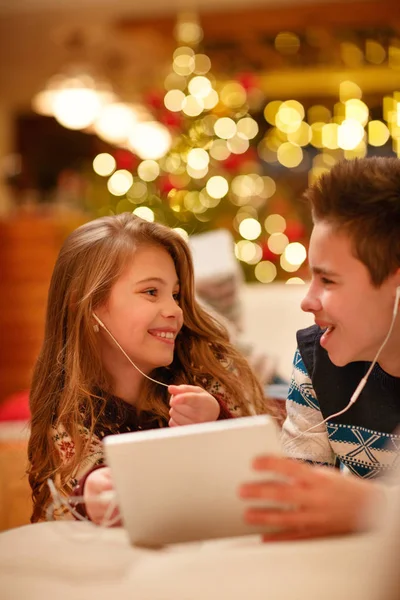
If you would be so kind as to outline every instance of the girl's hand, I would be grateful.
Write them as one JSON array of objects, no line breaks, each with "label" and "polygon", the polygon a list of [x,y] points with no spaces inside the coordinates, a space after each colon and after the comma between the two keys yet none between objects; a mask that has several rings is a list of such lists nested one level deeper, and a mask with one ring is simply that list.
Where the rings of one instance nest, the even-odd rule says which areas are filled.
[{"label": "girl's hand", "polygon": [[[247,501],[256,501],[259,506],[246,508],[245,519],[249,524],[269,526],[276,531],[264,535],[263,540],[268,541],[280,541],[341,535],[368,529],[372,526],[371,518],[368,523],[368,516],[374,508],[377,513],[384,509],[384,495],[379,485],[373,482],[352,476],[345,476],[334,469],[309,465],[287,458],[264,456],[256,459],[253,464],[255,471],[267,473],[268,480],[242,485],[238,494]],[[263,509],[259,501],[265,501],[267,505]],[[278,506],[283,504],[286,508],[282,509]],[[277,478],[270,478],[276,474]],[[273,507],[274,502],[278,507]]]},{"label": "girl's hand", "polygon": [[[85,503],[86,511],[91,521],[99,525],[103,524],[105,518],[107,515],[107,521],[113,521],[113,525],[117,526],[121,525],[121,521],[119,517],[119,510],[116,504],[110,514],[110,505],[116,501],[110,496],[114,490],[111,478],[110,468],[105,467],[94,471],[88,476],[84,485],[84,491],[83,495]],[[114,520],[118,521],[114,524]]]},{"label": "girl's hand", "polygon": [[202,388],[197,386],[185,385],[169,385],[168,390],[171,395],[170,402],[170,413],[169,427],[214,421],[218,419],[220,412],[220,406],[216,399]]}]

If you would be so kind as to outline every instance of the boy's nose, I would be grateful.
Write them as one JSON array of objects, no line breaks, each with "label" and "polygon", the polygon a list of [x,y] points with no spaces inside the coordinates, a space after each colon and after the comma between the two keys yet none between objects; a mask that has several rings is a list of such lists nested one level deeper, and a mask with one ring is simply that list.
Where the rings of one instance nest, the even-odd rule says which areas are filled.
[{"label": "boy's nose", "polygon": [[321,304],[319,298],[313,291],[311,286],[308,291],[301,303],[301,309],[305,312],[310,312],[315,313],[321,309]]}]

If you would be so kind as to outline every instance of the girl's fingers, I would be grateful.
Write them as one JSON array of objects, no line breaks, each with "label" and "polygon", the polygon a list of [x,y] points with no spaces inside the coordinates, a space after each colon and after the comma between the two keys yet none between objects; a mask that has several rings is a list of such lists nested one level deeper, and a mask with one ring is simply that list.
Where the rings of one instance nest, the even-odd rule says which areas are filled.
[{"label": "girl's fingers", "polygon": [[178,426],[186,425],[194,423],[193,418],[192,418],[186,415],[179,413],[174,409],[171,409],[170,414],[169,412],[172,421]]}]

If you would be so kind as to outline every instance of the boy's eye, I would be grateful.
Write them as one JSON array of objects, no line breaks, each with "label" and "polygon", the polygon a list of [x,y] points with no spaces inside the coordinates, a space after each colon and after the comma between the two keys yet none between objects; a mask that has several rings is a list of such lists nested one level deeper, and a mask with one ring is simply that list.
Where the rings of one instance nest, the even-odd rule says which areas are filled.
[{"label": "boy's eye", "polygon": [[325,277],[321,277],[321,282],[326,285],[331,284],[335,283],[331,280]]}]

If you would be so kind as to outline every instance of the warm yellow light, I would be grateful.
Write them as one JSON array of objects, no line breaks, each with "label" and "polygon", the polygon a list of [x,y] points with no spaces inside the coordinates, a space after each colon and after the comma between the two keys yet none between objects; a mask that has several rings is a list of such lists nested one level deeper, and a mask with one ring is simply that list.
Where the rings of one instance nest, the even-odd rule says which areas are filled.
[{"label": "warm yellow light", "polygon": [[103,176],[109,176],[113,172],[116,167],[116,162],[113,156],[108,153],[101,153],[96,156],[93,161],[93,168],[96,174]]},{"label": "warm yellow light", "polygon": [[282,103],[276,115],[275,122],[278,129],[286,133],[292,133],[298,130],[302,121],[304,117],[304,109],[301,104],[296,101],[293,100]]},{"label": "warm yellow light", "polygon": [[300,47],[300,40],[298,36],[294,33],[290,32],[281,32],[276,36],[274,44],[277,50],[283,54],[288,55],[292,55],[297,53]]},{"label": "warm yellow light", "polygon": [[150,121],[148,122],[138,123],[134,128],[129,139],[129,144],[132,150],[142,159],[150,159],[157,160],[164,156],[170,149],[172,141],[171,135],[165,126],[155,121]]},{"label": "warm yellow light", "polygon": [[396,70],[400,69],[400,48],[396,46],[392,45],[390,47],[389,45],[388,56],[388,61],[389,67],[395,70]]},{"label": "warm yellow light", "polygon": [[299,277],[291,277],[284,283],[286,284],[290,284],[301,285],[305,284],[305,281]]},{"label": "warm yellow light", "polygon": [[220,176],[213,176],[207,181],[206,188],[208,194],[213,198],[217,198],[221,199],[227,194],[229,190],[229,186],[228,182],[224,177]]},{"label": "warm yellow light", "polygon": [[314,147],[319,148],[323,148],[322,135],[323,128],[326,124],[322,122],[314,122],[311,126],[312,132],[312,136],[311,143]]},{"label": "warm yellow light", "polygon": [[235,121],[228,117],[224,117],[219,119],[215,122],[214,127],[215,134],[219,137],[223,139],[230,139],[235,135],[237,131],[237,127]]},{"label": "warm yellow light", "polygon": [[287,135],[288,141],[295,145],[302,146],[307,146],[310,142],[312,138],[312,130],[309,124],[304,122],[301,122],[297,130],[293,132],[289,132]]},{"label": "warm yellow light", "polygon": [[259,129],[258,125],[256,121],[250,117],[246,117],[239,120],[237,124],[237,132],[244,138],[249,140],[255,138],[258,133]]},{"label": "warm yellow light", "polygon": [[196,179],[200,179],[204,178],[207,174],[209,169],[208,170],[208,166],[204,167],[200,169],[195,169],[188,164],[186,168],[187,173],[191,178]]},{"label": "warm yellow light", "polygon": [[368,122],[369,116],[369,109],[365,103],[358,99],[351,99],[345,102],[345,115],[346,119],[353,119],[359,122],[364,126]]},{"label": "warm yellow light", "polygon": [[116,196],[121,196],[127,193],[129,189],[133,183],[133,176],[129,171],[125,170],[118,170],[113,173],[107,182],[107,186],[110,193]]},{"label": "warm yellow light", "polygon": [[212,145],[209,151],[211,156],[215,159],[221,161],[225,160],[229,157],[231,153],[227,146],[227,141],[222,139],[218,139],[213,141]]},{"label": "warm yellow light", "polygon": [[187,84],[187,78],[178,74],[174,72],[170,72],[167,76],[164,81],[164,86],[167,91],[177,89],[181,91],[185,91]]},{"label": "warm yellow light", "polygon": [[314,105],[308,109],[307,114],[307,119],[310,125],[314,123],[320,122],[325,123],[330,121],[332,115],[330,110],[326,107],[322,105]]},{"label": "warm yellow light", "polygon": [[242,237],[248,240],[254,240],[258,238],[261,233],[261,225],[256,219],[252,218],[246,218],[242,220],[239,226],[239,232]]},{"label": "warm yellow light", "polygon": [[269,234],[282,233],[286,230],[286,221],[284,217],[278,214],[270,214],[265,220],[264,225],[265,229]]},{"label": "warm yellow light", "polygon": [[341,124],[338,129],[338,143],[339,147],[345,150],[352,150],[358,146],[362,140],[364,136],[365,132],[363,126],[357,121],[353,119],[346,119]]},{"label": "warm yellow light", "polygon": [[294,265],[288,262],[286,258],[285,253],[283,253],[280,257],[280,264],[281,268],[287,272],[294,272],[298,271],[301,265],[295,264],[297,265]]},{"label": "warm yellow light", "polygon": [[135,181],[129,190],[128,189],[127,195],[131,202],[136,203],[140,203],[147,194],[147,186],[145,182],[139,181]]},{"label": "warm yellow light", "polygon": [[275,266],[272,262],[268,261],[260,261],[256,266],[254,271],[256,279],[262,283],[271,283],[275,279],[277,274],[277,270]]},{"label": "warm yellow light", "polygon": [[344,151],[344,159],[362,158],[366,156],[367,154],[368,148],[367,150],[367,145],[363,139],[356,147]]},{"label": "warm yellow light", "polygon": [[228,150],[234,154],[241,154],[245,153],[248,149],[250,145],[249,140],[243,138],[238,135],[236,135],[230,138],[229,138],[227,142],[227,146]]},{"label": "warm yellow light", "polygon": [[194,73],[201,75],[208,73],[211,68],[211,61],[207,55],[203,54],[195,54],[194,59],[195,60]]},{"label": "warm yellow light", "polygon": [[189,81],[188,88],[190,93],[197,98],[201,98],[203,99],[207,97],[212,90],[212,86],[210,81],[207,77],[201,76],[195,76]]},{"label": "warm yellow light", "polygon": [[236,82],[229,82],[223,86],[220,92],[220,98],[223,103],[228,107],[233,109],[241,107],[246,102],[247,96],[246,92],[242,85]]},{"label": "warm yellow light", "polygon": [[218,103],[219,101],[219,97],[217,92],[213,89],[211,89],[208,95],[204,98],[203,97],[204,108],[208,110],[210,110],[215,107]]},{"label": "warm yellow light", "polygon": [[175,57],[173,61],[173,70],[179,75],[183,76],[187,76],[194,72],[195,62],[193,55],[188,54],[184,54],[180,54]]},{"label": "warm yellow light", "polygon": [[368,122],[368,143],[373,146],[379,147],[384,145],[388,141],[390,134],[388,127],[382,122],[378,120]]},{"label": "warm yellow light", "polygon": [[95,89],[81,88],[67,88],[59,91],[54,97],[53,108],[54,116],[59,123],[67,128],[75,130],[84,129],[93,123],[99,115],[102,108],[102,101],[100,96]]},{"label": "warm yellow light", "polygon": [[99,116],[94,124],[94,130],[99,137],[112,144],[122,144],[128,139],[136,123],[146,116],[146,110],[142,107],[136,107],[122,103],[114,103],[107,106],[103,107]]},{"label": "warm yellow light", "polygon": [[278,255],[283,253],[285,249],[289,244],[289,240],[287,236],[283,233],[272,233],[268,239],[267,243],[268,247],[273,253]]},{"label": "warm yellow light", "polygon": [[137,171],[139,178],[147,182],[154,181],[158,177],[160,173],[160,169],[159,165],[156,161],[152,160],[146,160],[141,162],[138,166]]},{"label": "warm yellow light", "polygon": [[247,198],[257,194],[257,185],[253,179],[248,175],[238,175],[233,179],[231,184],[231,188],[233,192],[236,196]]},{"label": "warm yellow light", "polygon": [[341,103],[344,103],[351,99],[361,99],[362,95],[362,91],[360,87],[355,83],[349,80],[345,80],[340,83],[339,90],[339,96]]},{"label": "warm yellow light", "polygon": [[266,121],[272,125],[275,125],[276,117],[277,114],[281,105],[282,105],[282,101],[277,100],[273,101],[272,101],[267,104],[264,110],[264,117]]},{"label": "warm yellow light", "polygon": [[187,232],[185,229],[179,227],[175,227],[174,229],[173,227],[173,231],[179,235],[186,241],[188,241],[189,237],[188,233]]},{"label": "warm yellow light", "polygon": [[144,206],[143,206],[136,208],[133,212],[133,214],[145,220],[150,222],[154,222],[155,218],[154,212],[148,207]]},{"label": "warm yellow light", "polygon": [[199,200],[201,204],[207,208],[212,208],[217,207],[221,200],[221,198],[216,198],[209,195],[206,188],[205,188],[200,192],[199,196]]},{"label": "warm yellow light", "polygon": [[263,179],[263,189],[261,193],[262,193],[263,197],[268,198],[272,197],[276,191],[276,184],[274,180],[270,177],[269,176],[265,176],[261,179]]},{"label": "warm yellow light", "polygon": [[285,249],[285,259],[289,264],[294,265],[300,265],[306,260],[307,254],[306,250],[303,244],[298,242],[294,242],[287,245]]},{"label": "warm yellow light", "polygon": [[259,245],[249,241],[245,240],[241,240],[235,244],[235,256],[240,260],[249,264],[257,264],[261,260],[262,256],[262,250]]},{"label": "warm yellow light", "polygon": [[282,144],[278,149],[277,154],[278,159],[280,163],[288,168],[293,168],[298,166],[301,162],[303,158],[303,152],[300,146],[296,146],[289,142],[287,142]]},{"label": "warm yellow light", "polygon": [[203,170],[208,167],[210,159],[209,155],[207,151],[201,148],[195,148],[190,150],[187,156],[187,164],[193,169],[199,171]]},{"label": "warm yellow light", "polygon": [[182,103],[182,111],[188,116],[192,117],[200,115],[204,108],[204,103],[201,99],[191,95],[187,95],[184,99]]},{"label": "warm yellow light", "polygon": [[322,146],[329,149],[336,149],[339,147],[338,142],[338,135],[339,125],[335,123],[328,123],[322,127]]},{"label": "warm yellow light", "polygon": [[185,95],[182,90],[174,89],[169,91],[168,91],[164,98],[164,103],[167,109],[172,112],[178,112],[182,109],[183,103],[185,99]]},{"label": "warm yellow light", "polygon": [[365,45],[365,55],[368,62],[378,65],[383,63],[386,57],[386,52],[384,48],[381,44],[374,40],[368,38]]},{"label": "warm yellow light", "polygon": [[347,67],[354,68],[359,67],[363,63],[364,57],[362,50],[355,44],[350,42],[342,42],[340,45],[340,51],[341,57],[344,63]]},{"label": "warm yellow light", "polygon": [[202,40],[203,36],[203,31],[199,23],[189,17],[187,20],[179,21],[174,30],[175,38],[181,42],[188,44],[196,45]]}]

